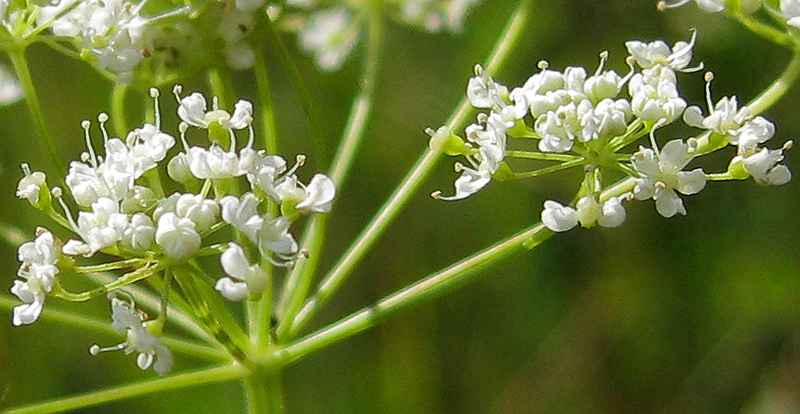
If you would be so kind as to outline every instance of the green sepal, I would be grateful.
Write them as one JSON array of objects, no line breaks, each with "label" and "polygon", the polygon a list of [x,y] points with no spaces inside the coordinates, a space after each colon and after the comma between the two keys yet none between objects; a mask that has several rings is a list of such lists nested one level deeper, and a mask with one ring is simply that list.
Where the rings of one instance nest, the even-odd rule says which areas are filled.
[{"label": "green sepal", "polygon": [[527,126],[523,120],[517,120],[514,126],[508,129],[507,132],[508,135],[514,138],[536,138],[537,134],[531,129]]},{"label": "green sepal", "polygon": [[497,171],[492,175],[492,178],[498,181],[504,181],[509,179],[513,177],[514,173],[510,167],[506,162],[501,162],[498,167]]},{"label": "green sepal", "polygon": [[742,157],[735,157],[731,162],[728,167],[727,173],[732,179],[743,180],[748,179],[751,175],[745,170]]},{"label": "green sepal", "polygon": [[442,126],[433,134],[429,142],[430,149],[436,151],[441,152],[449,156],[456,156],[470,153],[473,149],[460,137],[452,133],[448,127]]},{"label": "green sepal", "polygon": [[717,132],[712,132],[709,134],[704,134],[697,138],[696,143],[697,145],[696,149],[692,155],[695,157],[713,152],[723,148],[729,145],[725,135]]},{"label": "green sepal", "polygon": [[246,359],[249,341],[247,336],[240,325],[226,307],[220,294],[216,291],[204,280],[198,274],[199,270],[195,268],[188,268],[180,266],[175,266],[170,269],[184,294],[195,315],[197,320],[235,359],[242,361]]}]

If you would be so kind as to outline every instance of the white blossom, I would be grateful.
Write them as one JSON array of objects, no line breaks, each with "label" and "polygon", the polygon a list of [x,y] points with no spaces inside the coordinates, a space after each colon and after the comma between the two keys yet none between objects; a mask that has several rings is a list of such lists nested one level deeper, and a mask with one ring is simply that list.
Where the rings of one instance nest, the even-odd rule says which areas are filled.
[{"label": "white blossom", "polygon": [[259,201],[253,193],[248,192],[238,198],[234,196],[225,196],[219,201],[222,208],[222,219],[247,236],[252,242],[257,242],[257,234],[263,223],[263,218],[258,215],[257,209]]},{"label": "white blossom", "polygon": [[641,147],[639,151],[633,155],[632,160],[633,167],[643,176],[636,179],[636,185],[634,189],[635,198],[641,200],[654,199],[657,211],[663,216],[669,218],[679,213],[685,215],[686,211],[682,201],[676,192],[686,195],[695,194],[704,188],[706,180],[705,175],[700,168],[687,172],[681,170],[693,159],[688,154],[689,146],[681,140],[672,140],[667,143],[657,155],[653,149]]},{"label": "white blossom", "polygon": [[[45,187],[46,177],[45,173],[39,171],[31,172],[28,170],[19,182],[17,187],[16,196],[22,199],[27,199],[31,204],[35,204],[39,202],[40,193],[43,187]],[[24,168],[28,168],[25,165]]]},{"label": "white blossom", "polygon": [[116,346],[102,349],[97,345],[92,346],[89,351],[94,356],[104,351],[123,350],[127,354],[137,352],[137,365],[142,371],[152,367],[157,374],[162,376],[168,373],[172,367],[173,361],[171,353],[167,347],[163,345],[156,335],[149,330],[150,324],[143,321],[144,315],[137,311],[133,304],[119,298],[110,293],[112,313],[112,328],[117,332],[126,336],[126,340]]},{"label": "white blossom", "polygon": [[693,48],[696,40],[696,32],[692,32],[692,36],[689,42],[678,41],[671,49],[667,43],[660,40],[648,43],[633,40],[624,43],[630,54],[635,60],[638,65],[644,69],[649,69],[659,65],[667,67],[673,70],[688,72],[696,71],[702,69],[702,65],[692,68],[687,68],[691,61]]},{"label": "white blossom", "polygon": [[358,40],[358,33],[357,28],[353,23],[351,13],[345,8],[334,8],[327,10],[319,11],[313,14],[304,28],[300,31],[298,39],[303,50],[313,55],[317,64],[322,70],[331,71],[338,69],[356,45]]},{"label": "white blossom", "polygon": [[68,255],[79,255],[90,256],[101,250],[114,245],[121,240],[125,230],[128,226],[129,220],[128,215],[119,212],[119,203],[109,198],[103,197],[92,203],[91,212],[81,211],[78,216],[76,232],[84,241],[71,239],[63,246],[63,252]]},{"label": "white blossom", "polygon": [[258,264],[250,265],[241,246],[235,243],[230,243],[228,248],[220,255],[220,261],[223,269],[227,275],[218,280],[215,285],[215,289],[225,298],[232,301],[238,301],[243,299],[252,294],[259,294],[266,289],[268,281],[268,275]]},{"label": "white blossom", "polygon": [[57,240],[51,232],[43,228],[37,228],[37,237],[31,242],[27,242],[21,245],[18,250],[18,258],[21,263],[17,275],[24,280],[15,280],[10,291],[25,303],[14,308],[12,322],[14,326],[36,322],[41,314],[47,293],[51,291],[55,283],[55,279],[59,272],[57,265],[59,248]]},{"label": "white blossom", "polygon": [[201,245],[201,238],[196,229],[196,225],[190,218],[183,218],[172,212],[167,212],[160,217],[157,224],[155,238],[157,244],[162,247],[167,256],[176,259],[186,259],[198,251]]}]

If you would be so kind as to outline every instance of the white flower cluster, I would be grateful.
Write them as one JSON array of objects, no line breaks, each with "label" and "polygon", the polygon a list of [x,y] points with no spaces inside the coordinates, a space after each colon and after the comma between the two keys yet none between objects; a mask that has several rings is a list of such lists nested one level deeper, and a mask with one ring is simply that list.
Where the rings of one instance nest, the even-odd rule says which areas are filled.
[{"label": "white flower cluster", "polygon": [[[299,45],[308,53],[313,55],[318,66],[325,71],[338,70],[357,44],[369,13],[366,7],[372,7],[365,3],[344,3],[325,8],[320,8],[317,1],[309,0],[287,0],[285,9],[273,4],[268,10],[275,20],[289,22],[301,21],[305,22],[297,29]],[[482,0],[392,0],[387,2],[393,17],[402,23],[418,27],[432,33],[446,31],[459,34],[463,28],[464,20],[470,9]]]},{"label": "white flower cluster", "polygon": [[[478,122],[466,127],[464,140],[442,127],[437,132],[430,131],[432,149],[451,155],[464,155],[468,164],[456,163],[455,169],[462,174],[455,182],[455,195],[445,197],[438,191],[432,195],[441,200],[458,200],[471,196],[495,179],[522,178],[582,165],[587,172],[574,208],[551,200],[545,202],[542,221],[552,231],[565,231],[577,226],[617,227],[625,220],[625,211],[621,201],[654,199],[657,211],[665,218],[687,213],[679,194],[693,195],[704,188],[707,177],[701,168],[683,171],[698,154],[698,138],[670,140],[659,151],[654,134],[655,130],[667,124],[683,119],[687,125],[705,130],[720,141],[737,147],[737,152],[728,169],[726,179],[744,179],[751,176],[762,185],[782,185],[790,180],[792,172],[782,163],[783,151],[791,147],[791,141],[778,151],[759,147],[774,135],[774,125],[763,117],[754,117],[748,108],[739,108],[736,97],[726,97],[713,106],[710,97],[710,82],[714,75],[707,73],[708,115],[704,117],[699,107],[689,106],[678,90],[677,73],[699,71],[703,66],[690,67],[695,36],[688,42],[678,42],[672,47],[662,41],[650,42],[630,41],[626,43],[631,71],[626,77],[603,69],[607,54],[603,52],[601,66],[591,76],[583,67],[568,67],[562,72],[550,69],[545,61],[540,63],[540,72],[532,76],[521,86],[511,90],[483,74],[479,66],[467,85],[467,95],[473,107],[490,110],[478,116]],[[633,192],[601,200],[602,177],[610,171],[622,172],[634,179]],[[511,157],[563,163],[558,166],[522,173],[513,172],[505,160]],[[509,136],[522,143],[534,140],[538,151],[509,150]],[[641,146],[633,155],[619,152],[649,133],[651,147]]]},{"label": "white flower cluster", "polygon": [[[297,163],[290,168],[284,158],[253,149],[254,139],[252,105],[246,101],[238,101],[232,114],[219,108],[215,99],[209,111],[204,95],[197,92],[181,98],[179,85],[175,90],[178,108],[180,138],[184,150],[177,153],[164,165],[177,140],[161,130],[156,88],[150,90],[156,102],[156,122],[130,131],[125,140],[109,136],[105,126],[109,116],[100,114],[99,123],[103,138],[104,155],[96,155],[92,144],[89,121],[83,121],[87,149],[78,161],[71,162],[65,183],[79,211],[75,221],[60,188],[48,189],[45,174],[23,165],[24,175],[17,188],[17,196],[49,214],[78,236],[63,244],[48,230],[40,228],[34,241],[23,244],[19,249],[20,270],[11,290],[24,303],[14,308],[13,322],[15,326],[34,323],[41,315],[47,293],[68,299],[71,295],[61,289],[57,275],[66,269],[69,273],[85,272],[74,263],[81,257],[92,257],[99,252],[122,259],[120,263],[141,260],[149,270],[157,263],[159,269],[179,265],[200,255],[221,253],[220,262],[225,273],[214,286],[228,300],[257,299],[270,282],[263,264],[288,267],[306,255],[290,232],[291,224],[304,215],[329,212],[336,194],[335,184],[327,175],[315,173],[307,185],[300,181],[296,173],[305,161],[305,156],[297,155]],[[169,370],[172,358],[155,336],[159,331],[144,324],[132,304],[113,297],[114,329],[127,335],[127,341],[114,348],[140,352],[136,363],[143,369],[152,366],[159,375]],[[227,226],[242,237],[230,237],[238,242],[203,247],[205,237]],[[165,170],[187,189],[203,187],[200,191],[179,191],[162,196],[166,183],[160,183],[159,170]],[[190,146],[186,134],[191,127],[204,131],[212,142],[210,146]],[[237,150],[236,130],[249,131],[249,140],[245,146]],[[248,250],[257,254],[262,263],[251,265],[246,256]],[[54,197],[63,207],[65,216],[59,216],[51,206]],[[233,182],[237,180],[250,186],[244,193]]]}]

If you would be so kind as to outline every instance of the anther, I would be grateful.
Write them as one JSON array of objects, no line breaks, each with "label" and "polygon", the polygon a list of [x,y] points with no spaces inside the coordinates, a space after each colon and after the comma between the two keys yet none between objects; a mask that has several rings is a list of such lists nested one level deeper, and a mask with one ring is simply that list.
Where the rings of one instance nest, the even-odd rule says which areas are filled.
[{"label": "anther", "polygon": [[791,140],[785,142],[782,148],[785,151],[791,150],[793,147],[793,141]]},{"label": "anther", "polygon": [[545,70],[549,68],[549,62],[546,60],[541,60],[537,63],[537,67],[541,70]]},{"label": "anther", "polygon": [[483,71],[483,69],[482,65],[478,64],[476,64],[473,69],[474,72],[476,76],[478,76],[482,75]]},{"label": "anther", "polygon": [[437,191],[433,191],[430,195],[433,199],[438,200],[442,197],[442,193],[443,194],[441,190],[435,190]]}]

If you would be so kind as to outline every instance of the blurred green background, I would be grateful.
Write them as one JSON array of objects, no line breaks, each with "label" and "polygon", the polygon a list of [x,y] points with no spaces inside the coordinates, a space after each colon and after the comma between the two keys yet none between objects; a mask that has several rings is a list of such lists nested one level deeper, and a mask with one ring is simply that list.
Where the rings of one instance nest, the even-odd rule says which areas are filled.
[{"label": "blurred green background", "polygon": [[[796,237],[800,223],[800,191],[795,181],[783,187],[764,188],[750,182],[712,183],[698,195],[684,198],[689,215],[666,220],[657,214],[651,201],[628,203],[628,221],[619,229],[573,230],[487,271],[480,281],[291,365],[285,372],[287,413],[665,413],[800,413],[800,245]],[[428,144],[423,128],[441,126],[462,96],[473,66],[486,56],[514,7],[515,1],[486,0],[470,14],[463,36],[427,35],[389,22],[374,115],[350,181],[340,189],[322,262],[324,270],[335,262]],[[624,74],[625,40],[687,40],[691,27],[699,30],[695,59],[717,74],[713,86],[715,100],[731,93],[748,102],[780,73],[789,55],[720,15],[703,14],[693,5],[660,14],[653,1],[629,0],[536,1],[530,25],[512,60],[495,79],[510,86],[522,84],[544,58],[556,69],[578,64],[594,72],[601,50],[611,51],[609,66]],[[545,198],[569,199],[578,181],[573,171],[530,181],[494,183],[470,199],[452,203],[433,201],[427,194],[436,189],[452,192],[452,159],[443,159],[434,175],[311,328],[322,326],[537,221]],[[120,353],[91,358],[86,349],[95,342],[111,346],[120,340],[49,322],[46,317],[32,326],[12,328],[9,311],[0,327],[0,408],[58,397],[152,377]],[[46,114],[64,160],[75,159],[84,146],[79,122],[108,110],[109,83],[86,67],[41,46],[28,53]],[[1,220],[18,224],[31,236],[36,225],[53,225],[14,195],[22,161],[44,170],[47,163],[24,104],[0,109]],[[242,392],[235,383],[160,393],[81,411],[88,413],[234,413],[244,411]],[[332,153],[358,82],[361,46],[340,72],[320,75],[290,41],[322,116]],[[312,150],[299,102],[278,62],[270,60],[283,156]],[[778,125],[771,148],[800,134],[800,90],[796,87],[765,115]],[[105,321],[109,304],[99,299],[78,307],[50,299],[47,309],[73,309]],[[682,91],[692,103],[704,105],[702,73],[679,76]],[[3,286],[11,286],[17,266],[15,246],[1,245]],[[240,98],[256,99],[250,72],[235,73]],[[164,92],[165,131],[174,132],[174,102]],[[201,367],[202,362],[176,354],[175,373]],[[134,113],[148,103],[144,90],[128,97]],[[706,170],[723,170],[730,153],[705,162]],[[185,90],[207,90],[198,80],[186,79]],[[797,154],[789,151],[787,165],[800,172]],[[691,134],[689,130],[671,129],[673,134]]]}]

